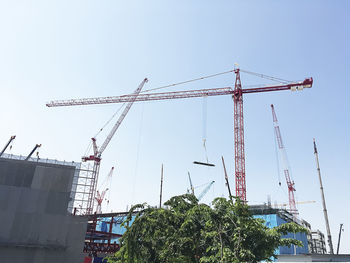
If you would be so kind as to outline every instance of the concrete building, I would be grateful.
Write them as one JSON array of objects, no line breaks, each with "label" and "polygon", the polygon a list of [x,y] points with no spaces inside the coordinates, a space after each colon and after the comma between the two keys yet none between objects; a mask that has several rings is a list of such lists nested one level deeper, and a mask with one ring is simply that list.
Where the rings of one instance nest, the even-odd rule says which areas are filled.
[{"label": "concrete building", "polygon": [[33,159],[26,161],[18,156],[11,156],[11,160],[7,154],[0,158],[0,262],[29,263],[72,263],[83,262],[84,257],[83,249],[87,223],[87,218],[82,216],[73,216],[68,210],[72,211],[72,204],[74,197],[74,191],[72,191],[74,176],[78,174],[76,164],[49,160]]}]

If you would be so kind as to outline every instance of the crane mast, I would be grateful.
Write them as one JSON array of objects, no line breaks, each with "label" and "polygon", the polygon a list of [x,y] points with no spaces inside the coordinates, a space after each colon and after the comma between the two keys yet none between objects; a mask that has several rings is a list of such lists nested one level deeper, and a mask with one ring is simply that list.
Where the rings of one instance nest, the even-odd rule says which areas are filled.
[{"label": "crane mast", "polygon": [[[313,78],[307,78],[303,81],[285,83],[278,85],[267,86],[254,88],[244,89],[242,87],[240,76],[240,69],[237,68],[233,70],[236,77],[234,90],[230,87],[182,91],[155,93],[130,94],[119,96],[104,97],[63,100],[52,101],[46,104],[47,107],[73,106],[82,105],[101,104],[144,101],[164,100],[202,97],[226,95],[232,95],[234,102],[234,123],[235,171],[236,194],[242,201],[246,201],[246,186],[245,163],[244,138],[243,105],[243,94],[276,91],[289,90],[294,91],[301,90],[305,88],[311,88],[313,83]],[[167,86],[173,86],[189,82],[189,81],[179,83]],[[211,76],[194,79],[198,80],[206,78]],[[250,73],[252,72],[244,71],[246,73]],[[96,156],[97,159],[101,157]]]},{"label": "crane mast", "polygon": [[286,150],[283,143],[279,125],[278,122],[276,113],[273,104],[271,104],[271,108],[272,112],[274,129],[275,133],[275,139],[276,139],[279,151],[282,161],[282,166],[286,181],[288,189],[289,205],[290,212],[295,216],[299,215],[298,214],[298,211],[296,207],[295,196],[294,198],[294,193],[296,190],[294,186],[295,184],[293,180],[291,180],[287,155]]},{"label": "crane mast", "polygon": [[246,186],[245,163],[245,159],[244,136],[244,132],[243,109],[243,94],[241,82],[240,77],[240,69],[235,69],[236,78],[234,92],[233,96],[234,104],[234,131],[235,167],[235,178],[236,196],[240,198],[241,200],[246,201]]}]

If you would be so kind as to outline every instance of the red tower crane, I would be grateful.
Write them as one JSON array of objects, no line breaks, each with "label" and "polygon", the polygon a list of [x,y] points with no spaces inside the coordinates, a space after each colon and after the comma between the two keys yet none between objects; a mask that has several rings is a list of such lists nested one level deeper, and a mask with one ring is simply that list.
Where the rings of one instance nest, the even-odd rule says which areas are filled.
[{"label": "red tower crane", "polygon": [[274,106],[275,105],[271,104],[271,108],[272,112],[275,135],[280,155],[282,160],[283,170],[285,177],[288,189],[289,205],[290,211],[294,216],[298,216],[298,211],[296,207],[296,201],[295,203],[294,193],[296,190],[294,186],[295,184],[293,180],[291,180],[290,173],[289,165],[285,147],[284,146],[278,122],[276,112],[275,114]]},{"label": "red tower crane", "polygon": [[[245,166],[244,139],[243,108],[243,94],[275,91],[290,90],[294,91],[312,87],[313,82],[313,78],[308,78],[303,81],[297,82],[288,82],[278,85],[268,86],[253,88],[243,89],[241,83],[240,76],[240,72],[251,73],[251,72],[241,70],[238,68],[230,71],[179,83],[166,86],[169,87],[219,75],[225,73],[234,72],[236,77],[234,90],[230,87],[194,90],[180,91],[157,93],[153,93],[131,94],[127,95],[106,97],[63,100],[51,101],[45,105],[49,107],[69,106],[116,103],[129,102],[161,100],[187,98],[202,97],[224,95],[232,95],[234,102],[234,136],[235,158],[235,172],[236,194],[241,200],[246,201],[246,189]],[[268,77],[260,74],[252,73],[261,77]],[[275,78],[269,78],[275,80]]]}]

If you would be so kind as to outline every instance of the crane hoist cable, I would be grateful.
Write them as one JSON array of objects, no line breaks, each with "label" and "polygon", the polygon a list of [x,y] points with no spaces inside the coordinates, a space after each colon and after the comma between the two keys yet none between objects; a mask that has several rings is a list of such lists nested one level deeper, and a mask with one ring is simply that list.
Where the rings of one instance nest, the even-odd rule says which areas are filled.
[{"label": "crane hoist cable", "polygon": [[142,136],[144,117],[144,107],[145,103],[143,101],[141,111],[140,126],[138,135],[137,146],[136,156],[134,174],[132,184],[131,198],[132,202],[134,201],[136,185],[138,172],[139,168],[138,170],[140,155],[140,149]]},{"label": "crane hoist cable", "polygon": [[103,130],[114,118],[116,116],[126,103],[125,101],[117,110],[112,116],[102,127],[97,133],[94,137],[95,139]]},{"label": "crane hoist cable", "polygon": [[289,81],[284,79],[279,78],[266,75],[259,73],[249,71],[241,69],[240,70],[240,71],[245,73],[249,74],[262,78],[274,81],[280,83],[287,84],[292,82],[293,81]]},{"label": "crane hoist cable", "polygon": [[202,125],[203,125],[202,129],[202,134],[203,146],[205,154],[206,162],[209,163],[207,151],[206,145],[207,137],[207,97],[203,97],[202,106],[202,116],[203,114],[202,121]]},{"label": "crane hoist cable", "polygon": [[[95,138],[104,130],[104,129],[115,117],[120,111],[126,103],[125,101],[117,110],[107,121],[100,129],[95,135],[95,136],[92,137]],[[91,149],[92,145],[92,141],[90,141],[84,154],[85,157]]]}]

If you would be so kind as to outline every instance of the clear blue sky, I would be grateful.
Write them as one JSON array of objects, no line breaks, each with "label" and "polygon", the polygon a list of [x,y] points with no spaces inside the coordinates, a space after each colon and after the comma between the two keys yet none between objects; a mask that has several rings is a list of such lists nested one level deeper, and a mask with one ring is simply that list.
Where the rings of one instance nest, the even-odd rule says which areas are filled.
[{"label": "clear blue sky", "polygon": [[[315,204],[299,205],[301,217],[311,223],[314,229],[325,229],[312,145],[313,136],[317,139],[333,241],[336,246],[339,224],[344,223],[344,231],[340,252],[350,254],[350,219],[348,190],[350,182],[347,164],[350,158],[349,92],[350,22],[349,1],[257,1],[201,1],[27,1],[0,1],[0,57],[1,121],[0,139],[4,145],[12,133],[17,135],[12,153],[26,155],[36,143],[42,143],[40,157],[79,161],[91,139],[120,106],[115,105],[57,108],[45,108],[45,102],[54,99],[77,98],[127,94],[132,92],[145,76],[149,78],[146,89],[232,69],[236,61],[244,69],[290,80],[299,80],[310,76],[314,77],[314,88],[298,93],[280,92],[244,96],[247,188],[247,199],[253,204],[265,202],[270,194],[273,202],[283,203],[288,201],[286,186],[278,187],[278,183],[270,103],[275,105],[295,182],[298,201],[315,200]],[[185,192],[188,187],[187,171],[191,172],[194,185],[200,185],[215,179],[216,183],[203,200],[208,203],[215,196],[227,196],[220,159],[221,155],[225,157],[233,189],[234,185],[233,168],[233,102],[229,96],[207,98],[207,145],[209,160],[217,164],[216,168],[209,169],[192,165],[193,160],[204,160],[205,154],[202,146],[203,130],[203,99],[178,100],[135,104],[103,155],[101,178],[107,174],[111,166],[117,166],[110,195],[111,203],[109,209],[115,211],[125,210],[128,205],[143,202],[158,205],[160,168],[163,162],[165,168],[164,199]],[[175,89],[189,89],[233,86],[234,75],[227,75],[217,78],[181,86]],[[265,83],[260,79],[242,74],[242,85]],[[110,126],[97,139],[101,145]]]}]

